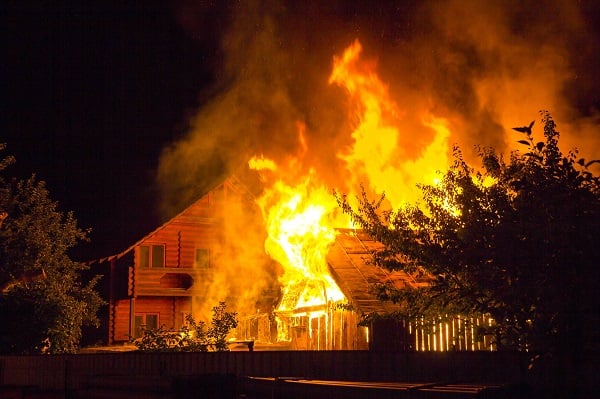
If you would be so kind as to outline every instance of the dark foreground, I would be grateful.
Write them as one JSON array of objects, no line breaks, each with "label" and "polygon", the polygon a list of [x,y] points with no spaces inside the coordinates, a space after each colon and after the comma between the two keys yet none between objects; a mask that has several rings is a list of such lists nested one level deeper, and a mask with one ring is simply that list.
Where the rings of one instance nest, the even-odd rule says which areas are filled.
[{"label": "dark foreground", "polygon": [[501,352],[442,352],[430,353],[351,351],[255,351],[251,352],[162,353],[142,353],[138,352],[31,356],[0,356],[0,398],[92,399],[96,398],[189,399],[193,398],[222,399],[342,399],[367,398],[434,399],[473,398],[506,399],[593,398],[600,397],[599,354],[590,353],[580,362],[567,363],[554,359],[537,362],[532,369],[528,354]]},{"label": "dark foreground", "polygon": [[172,378],[139,376],[98,376],[91,379],[86,387],[75,391],[53,390],[43,390],[33,386],[22,386],[0,385],[0,399],[177,399],[393,399],[460,399],[465,398],[482,399],[499,399],[596,398],[598,392],[578,390],[563,391],[555,389],[535,389],[525,384],[501,384],[456,382],[346,381],[304,379],[300,377],[237,377],[233,375],[205,375]]}]

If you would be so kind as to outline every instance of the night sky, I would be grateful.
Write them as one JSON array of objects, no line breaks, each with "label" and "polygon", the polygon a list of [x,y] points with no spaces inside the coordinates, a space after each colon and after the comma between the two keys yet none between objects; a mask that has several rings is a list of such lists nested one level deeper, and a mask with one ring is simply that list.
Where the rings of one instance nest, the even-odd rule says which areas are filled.
[{"label": "night sky", "polygon": [[[4,105],[1,109],[0,141],[8,143],[6,154],[14,154],[18,162],[8,172],[24,178],[33,173],[43,180],[62,211],[73,211],[82,228],[92,228],[91,243],[76,248],[75,257],[86,261],[120,252],[165,221],[160,197],[186,191],[184,185],[211,186],[210,177],[227,171],[228,165],[240,161],[235,154],[251,148],[273,156],[295,152],[297,135],[275,135],[295,128],[295,120],[306,120],[308,142],[322,145],[324,154],[340,143],[336,130],[345,123],[339,116],[343,108],[332,88],[313,89],[326,81],[332,58],[358,37],[365,46],[367,55],[378,58],[382,77],[399,93],[398,102],[410,111],[422,103],[433,104],[436,112],[456,122],[464,134],[456,141],[503,146],[504,115],[516,110],[527,115],[506,123],[528,123],[538,110],[550,105],[554,115],[574,132],[567,139],[584,142],[586,149],[598,150],[600,45],[599,8],[597,1],[518,1],[476,2],[449,1],[444,8],[427,1],[232,1],[3,1],[0,10],[2,21],[2,69]],[[177,164],[189,150],[185,143],[197,144],[198,158]],[[528,76],[536,79],[530,91],[519,92]],[[487,89],[495,98],[484,104],[478,94]],[[462,3],[469,3],[471,8],[461,12]],[[483,138],[481,131],[498,133]],[[509,78],[511,85],[498,83]],[[165,157],[165,147],[173,150]]]},{"label": "night sky", "polygon": [[158,191],[154,180],[160,150],[184,130],[186,114],[203,102],[201,95],[213,79],[213,60],[218,57],[215,37],[193,38],[185,33],[174,17],[175,12],[169,2],[144,2],[110,1],[95,2],[15,1],[2,3],[2,66],[4,102],[0,138],[9,145],[5,154],[13,154],[18,161],[9,172],[25,177],[33,173],[46,182],[52,197],[63,211],[73,210],[82,228],[92,227],[92,242],[81,246],[82,257],[100,257],[122,250],[156,227],[162,221],[157,212]]}]

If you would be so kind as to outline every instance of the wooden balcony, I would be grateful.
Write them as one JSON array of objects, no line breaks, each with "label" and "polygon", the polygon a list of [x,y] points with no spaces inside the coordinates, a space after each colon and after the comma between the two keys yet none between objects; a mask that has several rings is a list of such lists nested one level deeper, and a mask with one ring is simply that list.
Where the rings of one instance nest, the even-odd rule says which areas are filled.
[{"label": "wooden balcony", "polygon": [[141,296],[200,296],[206,292],[207,286],[211,283],[213,272],[209,269],[179,268],[166,268],[146,269],[136,268],[129,283],[134,297]]}]

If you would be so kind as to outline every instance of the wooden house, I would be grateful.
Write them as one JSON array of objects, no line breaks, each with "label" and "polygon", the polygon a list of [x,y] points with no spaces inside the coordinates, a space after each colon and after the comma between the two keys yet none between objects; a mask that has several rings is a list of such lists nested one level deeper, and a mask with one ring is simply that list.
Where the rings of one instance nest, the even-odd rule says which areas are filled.
[{"label": "wooden house", "polygon": [[415,287],[427,283],[399,271],[391,273],[368,262],[372,253],[383,246],[362,232],[349,229],[339,229],[326,257],[329,273],[345,297],[341,300],[327,300],[308,306],[295,303],[303,287],[302,282],[291,290],[282,290],[277,279],[278,267],[264,252],[264,235],[250,227],[248,220],[256,211],[254,197],[234,178],[230,178],[183,211],[120,253],[100,260],[99,265],[107,266],[106,299],[108,303],[108,313],[104,318],[101,341],[110,344],[129,341],[141,337],[143,330],[162,326],[177,329],[183,325],[188,314],[209,320],[210,310],[223,300],[229,308],[238,312],[239,324],[235,332],[237,340],[254,340],[259,348],[305,350],[432,350],[445,347],[448,351],[452,337],[439,331],[436,335],[408,322],[390,318],[373,318],[369,324],[360,324],[363,316],[376,314],[383,315],[400,310],[398,306],[378,300],[371,291],[374,284],[386,282],[399,287]]},{"label": "wooden house", "polygon": [[[168,328],[178,328],[184,323],[187,315],[207,311],[202,307],[210,305],[209,311],[222,300],[231,302],[237,294],[227,287],[223,287],[223,296],[219,297],[213,292],[215,285],[222,285],[214,278],[222,278],[216,266],[236,248],[235,243],[230,242],[226,232],[235,228],[241,214],[248,217],[254,213],[252,194],[234,178],[230,178],[174,217],[120,253],[95,261],[93,267],[105,274],[104,290],[109,309],[103,318],[99,341],[109,344],[129,341],[141,337],[144,328],[151,329],[163,325]],[[265,290],[265,297],[274,295]]]}]

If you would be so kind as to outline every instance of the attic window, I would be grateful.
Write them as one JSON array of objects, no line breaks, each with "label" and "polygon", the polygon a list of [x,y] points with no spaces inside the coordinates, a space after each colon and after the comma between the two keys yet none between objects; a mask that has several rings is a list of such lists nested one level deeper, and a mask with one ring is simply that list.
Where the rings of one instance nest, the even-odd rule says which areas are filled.
[{"label": "attic window", "polygon": [[201,248],[203,249],[198,248],[195,252],[195,256],[194,265],[197,268],[209,268],[210,266],[210,260],[209,251],[210,250]]},{"label": "attic window", "polygon": [[141,245],[139,248],[139,263],[140,267],[145,268],[160,268],[164,267],[165,263],[165,250],[164,245]]}]

